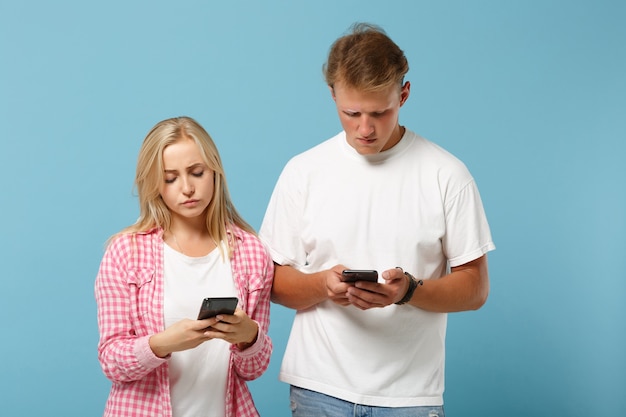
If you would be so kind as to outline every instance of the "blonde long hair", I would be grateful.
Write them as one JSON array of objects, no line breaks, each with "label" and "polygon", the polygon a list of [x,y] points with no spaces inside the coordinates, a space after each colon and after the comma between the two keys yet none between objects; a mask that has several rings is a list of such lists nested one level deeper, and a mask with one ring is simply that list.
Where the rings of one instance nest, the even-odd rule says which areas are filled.
[{"label": "blonde long hair", "polygon": [[248,232],[255,233],[252,227],[240,216],[231,200],[228,190],[224,170],[218,150],[211,137],[201,125],[192,118],[183,116],[164,120],[156,124],[145,138],[139,152],[136,170],[135,185],[139,199],[140,213],[136,222],[114,235],[111,239],[121,234],[134,234],[148,231],[157,227],[167,231],[171,224],[171,214],[160,194],[160,189],[165,179],[163,163],[163,152],[166,147],[183,139],[193,140],[198,146],[204,162],[214,173],[214,195],[206,210],[206,228],[217,244],[222,241],[228,242],[229,255],[235,243],[233,239],[229,239],[227,231],[231,225],[235,225]]}]

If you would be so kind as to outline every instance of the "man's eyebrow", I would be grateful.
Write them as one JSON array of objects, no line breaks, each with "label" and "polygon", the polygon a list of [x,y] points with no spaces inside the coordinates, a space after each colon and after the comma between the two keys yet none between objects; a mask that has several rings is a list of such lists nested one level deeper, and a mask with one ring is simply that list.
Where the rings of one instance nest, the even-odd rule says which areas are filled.
[{"label": "man's eyebrow", "polygon": [[388,111],[390,109],[383,109],[370,111],[364,112],[366,111],[361,111],[345,109],[343,111],[344,113],[353,114],[367,114],[371,115],[382,114]]}]

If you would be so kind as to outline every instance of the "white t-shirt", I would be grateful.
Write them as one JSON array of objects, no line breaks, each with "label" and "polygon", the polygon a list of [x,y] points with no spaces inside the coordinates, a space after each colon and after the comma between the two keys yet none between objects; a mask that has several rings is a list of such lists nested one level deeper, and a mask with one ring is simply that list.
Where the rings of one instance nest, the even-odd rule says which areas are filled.
[{"label": "white t-shirt", "polygon": [[[174,417],[224,416],[225,412],[225,403],[228,368],[230,357],[229,344],[222,339],[213,339],[202,344],[193,349],[173,353],[169,361],[171,402]],[[174,250],[164,243],[164,316],[166,328],[185,318],[196,320],[204,297],[216,297],[237,296],[229,260],[222,258],[220,252],[217,248],[204,257],[188,257]]]},{"label": "white t-shirt", "polygon": [[[375,269],[380,272],[399,266],[421,279],[436,279],[446,274],[450,267],[464,264],[481,256],[494,248],[479,194],[473,179],[463,163],[442,148],[407,130],[401,141],[390,150],[374,155],[360,155],[347,143],[344,132],[293,158],[286,165],[276,185],[260,230],[260,237],[270,248],[274,261],[282,265],[291,265],[307,274],[342,264],[354,269]],[[388,407],[432,405],[443,405],[446,314],[432,313],[407,305],[362,311],[352,306],[342,307],[329,300],[307,310],[297,312],[284,356],[279,378],[284,382],[356,403]]]}]

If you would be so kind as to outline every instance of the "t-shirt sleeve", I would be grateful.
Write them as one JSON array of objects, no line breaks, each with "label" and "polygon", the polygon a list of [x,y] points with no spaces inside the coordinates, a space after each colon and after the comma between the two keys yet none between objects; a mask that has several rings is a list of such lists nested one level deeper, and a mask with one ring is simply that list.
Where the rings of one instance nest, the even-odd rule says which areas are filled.
[{"label": "t-shirt sleeve", "polygon": [[478,258],[495,248],[480,195],[475,182],[472,178],[445,203],[446,231],[443,241],[443,246],[446,256],[451,267],[459,266]]},{"label": "t-shirt sleeve", "polygon": [[292,164],[288,163],[283,170],[277,182],[269,202],[259,233],[259,237],[267,246],[274,262],[280,265],[289,265],[297,268],[303,266],[307,260],[300,235],[301,222],[305,198],[302,184],[298,175]]}]

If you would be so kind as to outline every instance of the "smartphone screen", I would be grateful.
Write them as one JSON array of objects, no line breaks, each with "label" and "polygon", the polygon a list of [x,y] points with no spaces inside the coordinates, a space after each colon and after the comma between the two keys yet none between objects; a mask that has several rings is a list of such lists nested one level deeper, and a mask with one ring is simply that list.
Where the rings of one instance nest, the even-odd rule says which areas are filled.
[{"label": "smartphone screen", "polygon": [[235,297],[208,297],[203,300],[198,317],[198,320],[200,320],[213,317],[220,314],[226,314],[230,315],[234,314],[236,308],[239,300]]},{"label": "smartphone screen", "polygon": [[343,270],[342,273],[342,282],[352,282],[361,281],[378,282],[378,274],[376,270]]}]

